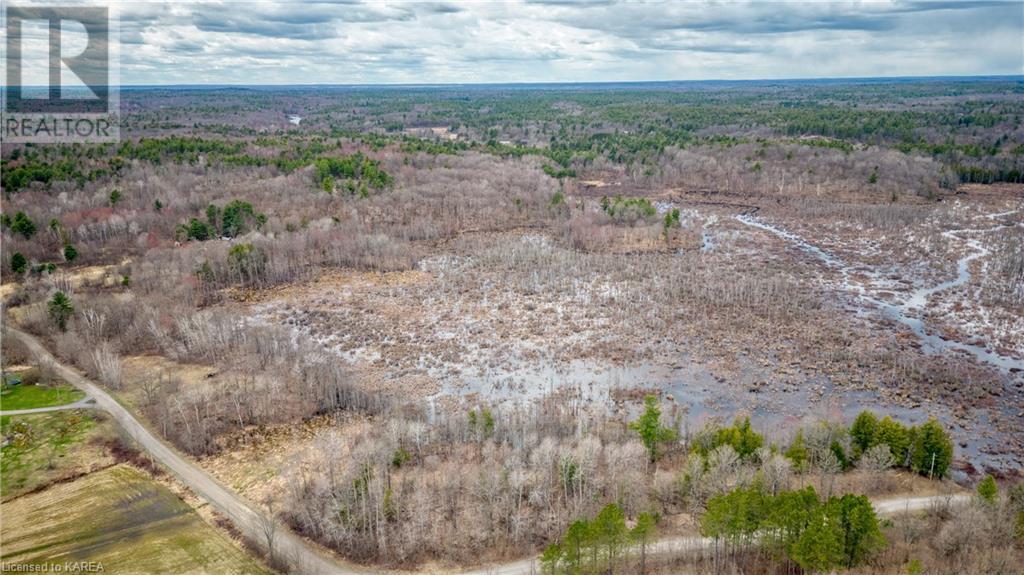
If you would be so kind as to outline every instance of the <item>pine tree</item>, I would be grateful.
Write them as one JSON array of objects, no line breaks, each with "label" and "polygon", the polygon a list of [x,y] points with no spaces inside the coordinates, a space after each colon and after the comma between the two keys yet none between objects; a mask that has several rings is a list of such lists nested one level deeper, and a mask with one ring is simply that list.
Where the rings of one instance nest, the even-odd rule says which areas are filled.
[{"label": "pine tree", "polygon": [[952,461],[953,453],[953,444],[951,439],[940,423],[933,417],[920,427],[915,435],[911,453],[911,466],[914,471],[932,478],[936,477],[940,478],[945,476]]},{"label": "pine tree", "polygon": [[784,454],[792,462],[795,470],[800,471],[804,469],[808,456],[808,451],[805,442],[802,428],[797,433],[789,447]]},{"label": "pine tree", "polygon": [[28,262],[24,255],[19,252],[15,252],[11,257],[10,267],[13,273],[20,274],[24,272],[27,268]]},{"label": "pine tree", "polygon": [[850,568],[861,563],[871,555],[885,546],[885,539],[880,530],[873,506],[865,496],[859,495],[845,494],[839,500],[840,514],[843,533],[843,553],[845,557],[845,567]]},{"label": "pine tree", "polygon": [[883,444],[888,445],[892,453],[893,458],[897,466],[905,467],[909,467],[909,459],[910,435],[909,430],[897,421],[887,416],[878,423],[875,434],[875,440],[877,444]]},{"label": "pine tree", "polygon": [[30,239],[35,234],[37,229],[35,223],[23,212],[17,212],[10,224],[10,228],[12,232],[19,233],[26,239]]},{"label": "pine tree", "polygon": [[66,244],[63,249],[63,254],[65,261],[69,262],[73,262],[77,257],[78,253],[75,247],[71,244]]},{"label": "pine tree", "polygon": [[612,503],[603,508],[593,521],[593,532],[600,545],[604,548],[607,561],[607,573],[613,573],[619,552],[626,541],[627,535],[624,513],[618,505]]},{"label": "pine tree", "polygon": [[646,564],[647,546],[648,542],[656,536],[656,525],[658,521],[658,514],[644,512],[638,515],[635,526],[630,531],[630,537],[633,542],[640,546],[640,571],[641,575],[646,574]]},{"label": "pine tree", "polygon": [[827,504],[817,507],[810,516],[807,525],[790,549],[790,556],[800,567],[807,571],[829,571],[842,564],[844,559],[844,540],[842,528],[839,519],[839,507],[837,502],[833,497]]},{"label": "pine tree", "polygon": [[855,447],[855,455],[858,457],[876,444],[876,436],[878,428],[878,419],[871,411],[862,411],[857,417],[851,427],[850,433]]},{"label": "pine tree", "polygon": [[991,475],[987,475],[977,486],[977,492],[983,501],[989,504],[993,504],[996,502],[998,495],[998,487],[994,479]]},{"label": "pine tree", "polygon": [[563,542],[563,552],[565,555],[565,560],[571,567],[573,571],[579,571],[582,567],[583,550],[587,545],[591,544],[592,534],[592,530],[590,524],[585,520],[577,520],[570,525]]},{"label": "pine tree", "polygon": [[51,320],[62,332],[66,330],[67,320],[73,315],[75,311],[70,299],[64,292],[57,291],[48,303],[48,313]]},{"label": "pine tree", "polygon": [[646,395],[645,400],[645,410],[639,419],[630,424],[630,428],[637,432],[648,451],[650,461],[655,462],[659,456],[658,444],[671,441],[676,440],[677,434],[675,430],[662,425],[660,419],[661,413],[657,398],[653,395]]}]

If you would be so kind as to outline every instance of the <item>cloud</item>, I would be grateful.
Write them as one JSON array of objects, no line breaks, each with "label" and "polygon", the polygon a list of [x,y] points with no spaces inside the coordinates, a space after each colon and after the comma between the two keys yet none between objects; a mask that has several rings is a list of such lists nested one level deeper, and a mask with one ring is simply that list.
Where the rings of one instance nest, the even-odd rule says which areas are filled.
[{"label": "cloud", "polygon": [[389,2],[351,0],[335,2],[127,2],[120,8],[122,44],[122,82],[131,84],[192,83],[191,76],[218,83],[437,83],[775,78],[898,75],[1024,74],[1020,39],[1024,34],[1024,13],[1019,2],[966,1],[808,2],[648,2],[548,0]]}]

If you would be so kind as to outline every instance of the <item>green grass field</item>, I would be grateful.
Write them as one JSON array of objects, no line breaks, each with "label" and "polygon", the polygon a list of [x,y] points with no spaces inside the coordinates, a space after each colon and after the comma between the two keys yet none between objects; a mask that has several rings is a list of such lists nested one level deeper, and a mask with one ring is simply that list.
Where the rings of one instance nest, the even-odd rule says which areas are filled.
[{"label": "green grass field", "polygon": [[52,385],[22,384],[12,386],[4,385],[0,395],[0,410],[9,411],[61,405],[75,402],[85,397],[84,393],[68,385]]},{"label": "green grass field", "polygon": [[104,572],[123,574],[197,574],[201,573],[262,574],[269,572],[234,543],[205,522],[185,503],[169,490],[133,467],[118,465],[66,483],[61,483],[3,504],[3,524],[0,528],[0,559],[5,563],[39,564],[87,561],[101,563]]},{"label": "green grass field", "polygon": [[89,440],[111,433],[109,424],[101,421],[96,413],[90,410],[66,410],[46,413],[0,417],[0,431],[7,442],[0,451],[0,498],[9,499],[56,480],[83,472],[103,457],[104,449],[91,444]]}]

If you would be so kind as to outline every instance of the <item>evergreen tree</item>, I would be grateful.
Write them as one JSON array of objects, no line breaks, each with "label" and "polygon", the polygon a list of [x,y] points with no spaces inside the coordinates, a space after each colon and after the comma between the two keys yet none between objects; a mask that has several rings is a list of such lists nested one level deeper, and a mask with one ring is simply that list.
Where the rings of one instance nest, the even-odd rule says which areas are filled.
[{"label": "evergreen tree", "polygon": [[842,444],[839,440],[833,440],[829,446],[829,450],[834,454],[841,470],[847,470],[853,465]]},{"label": "evergreen tree", "polygon": [[852,567],[862,563],[886,544],[870,501],[866,497],[853,495],[831,498],[823,504],[812,487],[793,492],[784,492],[774,496],[766,496],[757,485],[750,488],[740,488],[711,498],[701,519],[701,532],[703,536],[723,539],[734,550],[751,544],[762,545],[786,555],[806,571],[827,571],[840,566]]},{"label": "evergreen tree", "polygon": [[220,229],[220,209],[214,203],[207,206],[205,214],[206,214],[207,223],[215,235]]},{"label": "evergreen tree", "polygon": [[719,430],[719,438],[716,442],[717,445],[727,444],[731,445],[738,454],[744,458],[748,457],[763,445],[763,437],[752,429],[749,417],[747,417],[742,420],[737,419],[732,427]]},{"label": "evergreen tree", "polygon": [[810,515],[807,525],[790,549],[790,557],[804,570],[815,572],[829,571],[842,564],[844,559],[844,539],[840,520],[840,512],[837,500],[833,498],[824,505],[819,505]]},{"label": "evergreen tree", "polygon": [[659,455],[658,444],[675,440],[678,435],[674,429],[663,426],[660,420],[661,412],[657,398],[653,395],[647,395],[644,400],[645,410],[639,419],[630,424],[630,428],[637,432],[648,451],[650,462],[656,461]]},{"label": "evergreen tree", "polygon": [[994,479],[991,475],[987,475],[977,486],[977,492],[982,500],[989,504],[993,504],[996,502],[998,495],[998,487]]},{"label": "evergreen tree", "polygon": [[63,254],[65,261],[69,262],[73,262],[77,257],[78,253],[75,247],[71,244],[66,244],[63,249]]},{"label": "evergreen tree", "polygon": [[940,478],[945,476],[952,461],[953,453],[953,443],[948,434],[939,422],[933,417],[920,427],[915,434],[911,452],[911,466],[913,470],[923,475]]},{"label": "evergreen tree", "polygon": [[18,211],[9,225],[12,232],[21,234],[25,239],[29,239],[36,233],[37,229],[35,223],[23,212]]},{"label": "evergreen tree", "polygon": [[855,455],[858,457],[870,448],[875,445],[877,432],[879,423],[877,418],[871,411],[862,411],[857,417],[851,427],[850,434],[854,444]]},{"label": "evergreen tree", "polygon": [[802,429],[797,431],[796,435],[789,447],[784,454],[793,464],[794,468],[799,471],[804,469],[808,456],[808,451],[805,442]]},{"label": "evergreen tree", "polygon": [[578,571],[582,568],[583,550],[587,545],[591,544],[592,536],[590,524],[584,520],[577,520],[570,525],[563,542],[563,551],[567,563],[573,571]]},{"label": "evergreen tree", "polygon": [[16,252],[11,256],[11,260],[10,264],[12,272],[16,274],[22,274],[27,268],[28,262],[24,255],[20,252]]},{"label": "evergreen tree", "polygon": [[557,543],[552,543],[545,548],[540,557],[541,569],[543,574],[553,575],[559,572],[559,566],[563,557],[563,548]]},{"label": "evergreen tree", "polygon": [[844,563],[847,568],[851,568],[865,560],[872,554],[885,546],[885,539],[879,528],[877,518],[870,502],[865,496],[859,495],[845,494],[839,500],[841,523],[843,534],[843,553],[845,558]]},{"label": "evergreen tree", "polygon": [[57,291],[48,303],[48,314],[51,320],[61,331],[65,331],[68,319],[73,315],[75,311],[70,299],[64,292]]},{"label": "evergreen tree", "polygon": [[784,551],[792,546],[799,537],[810,520],[811,513],[820,505],[820,500],[815,490],[811,485],[799,491],[786,491],[782,492],[770,500],[765,516],[763,527],[768,528],[775,537],[768,543],[773,543]]},{"label": "evergreen tree", "polygon": [[644,512],[638,515],[635,526],[630,531],[630,539],[640,547],[640,571],[641,575],[646,574],[646,564],[647,548],[648,542],[656,536],[656,525],[658,521],[658,514]]},{"label": "evergreen tree", "polygon": [[909,430],[897,421],[888,416],[878,422],[875,434],[875,443],[888,445],[892,453],[893,458],[897,466],[905,467],[909,467],[909,450],[911,439]]},{"label": "evergreen tree", "polygon": [[627,531],[624,513],[618,505],[612,503],[604,507],[595,518],[593,522],[593,533],[599,543],[604,550],[607,561],[606,570],[609,574],[613,573],[618,556],[627,538]]},{"label": "evergreen tree", "polygon": [[234,237],[245,234],[253,227],[261,225],[266,222],[266,216],[262,214],[256,213],[253,207],[250,203],[239,200],[233,200],[224,206],[221,216],[221,223],[220,230],[226,237]]}]

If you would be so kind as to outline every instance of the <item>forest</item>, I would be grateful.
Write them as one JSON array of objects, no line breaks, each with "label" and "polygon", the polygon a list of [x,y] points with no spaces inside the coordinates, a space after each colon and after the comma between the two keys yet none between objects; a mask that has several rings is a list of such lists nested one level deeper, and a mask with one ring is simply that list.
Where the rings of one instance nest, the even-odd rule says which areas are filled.
[{"label": "forest", "polygon": [[[1,265],[4,323],[38,336],[55,355],[103,386],[169,443],[296,533],[362,565],[454,570],[533,557],[547,573],[819,573],[1008,573],[1024,559],[1024,103],[1024,84],[1010,79],[327,88],[140,88],[124,91],[121,143],[47,146],[3,144]],[[969,499],[905,514],[877,511],[886,498],[945,494]],[[27,353],[4,340],[5,365]]]}]

